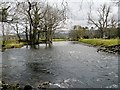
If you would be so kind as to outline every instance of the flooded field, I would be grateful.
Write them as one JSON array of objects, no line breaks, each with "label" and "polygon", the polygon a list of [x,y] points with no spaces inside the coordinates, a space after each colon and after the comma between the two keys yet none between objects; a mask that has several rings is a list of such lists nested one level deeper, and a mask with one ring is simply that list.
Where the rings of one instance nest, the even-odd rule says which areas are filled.
[{"label": "flooded field", "polygon": [[35,87],[39,86],[41,82],[49,82],[50,86],[50,87],[54,88],[58,87],[59,88],[117,88],[118,86],[118,55],[109,54],[102,52],[97,53],[97,48],[93,47],[86,46],[81,44],[75,44],[72,42],[67,42],[62,41],[64,42],[54,42],[52,48],[47,48],[46,50],[44,45],[40,45],[40,49],[30,49],[25,47],[18,49],[9,49],[2,53],[2,68],[1,65],[2,71],[2,80],[6,82],[11,84],[20,83],[20,85],[24,85],[29,84]]}]

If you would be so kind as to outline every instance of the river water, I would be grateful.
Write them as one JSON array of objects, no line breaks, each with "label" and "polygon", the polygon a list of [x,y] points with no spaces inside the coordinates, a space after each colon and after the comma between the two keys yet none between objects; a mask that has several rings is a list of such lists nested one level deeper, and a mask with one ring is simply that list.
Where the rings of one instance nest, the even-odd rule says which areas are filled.
[{"label": "river water", "polygon": [[42,82],[44,82],[49,81],[52,87],[53,86],[63,88],[117,88],[118,86],[118,55],[109,54],[102,52],[97,53],[97,48],[95,47],[91,47],[84,45],[66,41],[67,42],[54,42],[52,48],[46,48],[45,50],[45,45],[40,45],[40,49],[31,49],[24,47],[16,49],[11,49],[7,50],[4,52],[2,52],[2,68],[2,76],[2,80],[8,83],[13,84],[18,83],[22,85],[30,84],[31,85],[35,87],[36,87]]}]

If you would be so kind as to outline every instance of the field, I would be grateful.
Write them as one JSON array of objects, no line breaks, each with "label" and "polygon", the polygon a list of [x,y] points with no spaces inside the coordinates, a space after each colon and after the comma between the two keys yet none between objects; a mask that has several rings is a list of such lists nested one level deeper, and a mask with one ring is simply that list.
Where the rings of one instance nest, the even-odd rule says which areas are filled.
[{"label": "field", "polygon": [[[6,41],[5,44],[5,48],[9,49],[10,48],[14,48],[12,47],[16,48],[19,48],[23,46],[25,44],[21,42],[20,44],[17,40],[8,40],[10,41]],[[1,46],[2,45],[2,41],[0,41]]]},{"label": "field", "polygon": [[95,46],[112,46],[120,44],[120,39],[81,39],[78,41],[84,43],[89,44]]},{"label": "field", "polygon": [[64,39],[53,39],[53,42],[63,41],[67,41]]}]

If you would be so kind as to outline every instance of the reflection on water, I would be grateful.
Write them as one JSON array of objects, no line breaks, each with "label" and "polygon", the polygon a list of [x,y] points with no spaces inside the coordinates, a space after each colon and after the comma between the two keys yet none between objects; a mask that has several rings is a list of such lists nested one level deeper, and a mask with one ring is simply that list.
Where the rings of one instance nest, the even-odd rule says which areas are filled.
[{"label": "reflection on water", "polygon": [[2,66],[3,64],[2,71],[2,77],[5,82],[14,84],[15,83],[19,83],[23,85],[30,84],[34,86],[39,86],[41,82],[44,82],[49,81],[50,86],[64,88],[93,88],[91,87],[98,88],[104,87],[107,88],[114,88],[118,87],[118,57],[119,56],[110,54],[102,53],[98,53],[96,52],[96,48],[92,47],[85,46],[80,44],[74,44],[70,42],[55,42],[52,48],[46,48],[45,50],[45,45],[40,45],[40,49],[34,49],[26,48],[24,47],[20,49],[16,49],[6,50],[6,51],[2,53]]}]

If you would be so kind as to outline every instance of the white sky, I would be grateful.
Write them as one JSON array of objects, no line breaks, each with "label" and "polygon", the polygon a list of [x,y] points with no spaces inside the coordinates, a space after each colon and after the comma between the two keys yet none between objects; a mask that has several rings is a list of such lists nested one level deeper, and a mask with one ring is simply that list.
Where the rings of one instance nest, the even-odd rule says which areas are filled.
[{"label": "white sky", "polygon": [[[59,5],[57,6],[60,7],[62,2],[66,3],[67,1],[68,7],[68,17],[69,17],[67,21],[66,20],[67,25],[66,23],[64,30],[70,30],[73,25],[89,26],[87,22],[88,22],[87,16],[90,9],[89,10],[91,4],[92,6],[92,10],[95,16],[93,17],[95,18],[97,17],[97,13],[96,12],[99,7],[105,3],[109,5],[111,5],[112,9],[113,7],[112,12],[115,16],[115,17],[117,21],[118,15],[118,8],[117,4],[115,7],[115,4],[113,4],[112,0],[42,0],[41,1],[45,1],[50,3],[51,5],[55,4]],[[9,2],[12,1],[14,2],[14,0],[2,0],[2,1],[6,2],[5,1]],[[26,1],[24,0],[16,0],[19,1]],[[34,1],[40,1],[40,0],[31,0]]]},{"label": "white sky", "polygon": [[[113,4],[112,0],[45,0],[51,3],[52,4],[57,3],[59,7],[63,1],[68,3],[69,10],[68,14],[69,18],[67,21],[67,23],[66,28],[70,29],[71,27],[71,26],[75,25],[88,26],[88,22],[87,24],[88,21],[87,16],[90,9],[89,10],[91,4],[92,6],[92,10],[97,16],[96,12],[99,7],[105,3],[111,6],[112,8],[112,12],[114,15],[117,21],[118,13],[118,8],[117,4],[115,7],[115,4]],[[96,15],[95,18],[97,17]]]}]

